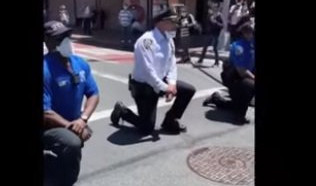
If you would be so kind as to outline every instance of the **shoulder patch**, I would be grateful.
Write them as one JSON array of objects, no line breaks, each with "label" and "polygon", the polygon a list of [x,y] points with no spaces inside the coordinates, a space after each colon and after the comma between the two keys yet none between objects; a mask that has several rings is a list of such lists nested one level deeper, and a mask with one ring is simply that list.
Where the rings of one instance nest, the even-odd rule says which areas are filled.
[{"label": "shoulder patch", "polygon": [[240,56],[238,55],[242,55],[244,50],[242,46],[238,46],[238,44],[235,49],[235,55]]},{"label": "shoulder patch", "polygon": [[143,44],[145,48],[146,49],[150,49],[151,45],[153,44],[153,40],[151,39],[145,39],[143,40]]}]

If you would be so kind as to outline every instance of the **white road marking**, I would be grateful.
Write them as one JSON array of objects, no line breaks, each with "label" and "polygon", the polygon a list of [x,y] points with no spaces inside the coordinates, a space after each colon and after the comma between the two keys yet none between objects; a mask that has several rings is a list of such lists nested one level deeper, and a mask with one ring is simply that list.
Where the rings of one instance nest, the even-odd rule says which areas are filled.
[{"label": "white road marking", "polygon": [[94,70],[92,70],[92,74],[96,75],[100,77],[105,78],[116,81],[120,82],[124,84],[128,84],[128,79],[126,78],[114,75],[106,74],[98,72]]},{"label": "white road marking", "polygon": [[[215,92],[215,91],[219,91],[223,89],[225,89],[225,87],[218,87],[214,88],[197,91],[192,99],[192,100],[208,96]],[[111,113],[112,113],[113,109],[107,109],[107,110],[96,112],[93,114],[89,120],[91,122],[98,121],[96,120],[104,119],[110,117]],[[168,106],[173,104],[174,100],[171,102],[166,103],[164,98],[161,98],[158,103],[158,108]],[[133,111],[133,112],[137,112],[137,108],[136,105],[131,105],[127,107]]]}]

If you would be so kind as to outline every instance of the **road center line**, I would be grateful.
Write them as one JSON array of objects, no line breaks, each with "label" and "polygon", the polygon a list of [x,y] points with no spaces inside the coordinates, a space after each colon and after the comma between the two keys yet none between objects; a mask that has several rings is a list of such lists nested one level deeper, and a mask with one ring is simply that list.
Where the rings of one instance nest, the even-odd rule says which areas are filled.
[{"label": "road center line", "polygon": [[[215,88],[208,89],[197,91],[195,94],[193,98],[193,100],[208,96],[215,92],[226,88],[224,87],[217,87]],[[102,119],[104,119],[110,117],[111,113],[112,113],[113,109],[107,109],[107,110],[96,112],[92,115],[89,121],[92,122]],[[161,98],[158,103],[158,108],[168,106],[173,104],[174,100],[171,102],[166,103],[164,98]],[[131,105],[127,107],[133,111],[133,112],[137,112],[137,108],[136,105]]]}]

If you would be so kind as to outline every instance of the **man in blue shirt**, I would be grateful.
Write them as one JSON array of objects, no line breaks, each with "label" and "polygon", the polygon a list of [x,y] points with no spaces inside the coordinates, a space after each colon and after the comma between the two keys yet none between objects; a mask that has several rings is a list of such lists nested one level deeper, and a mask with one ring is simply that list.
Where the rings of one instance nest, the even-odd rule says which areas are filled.
[{"label": "man in blue shirt", "polygon": [[[44,130],[43,137],[45,160],[45,170],[44,179],[45,185],[55,185],[72,186],[76,181],[80,170],[81,150],[84,141],[88,140],[91,136],[92,132],[87,124],[89,118],[94,111],[99,101],[98,88],[94,79],[91,74],[90,66],[81,58],[73,54],[70,39],[72,29],[65,27],[61,22],[51,21],[44,24],[45,34],[45,41],[48,50],[48,54],[44,56],[44,65],[43,63],[44,79],[43,109],[44,111]],[[83,111],[81,109],[84,96],[87,98]]]},{"label": "man in blue shirt", "polygon": [[205,106],[212,103],[221,108],[228,108],[233,110],[236,115],[236,122],[239,124],[250,123],[245,117],[249,104],[254,95],[255,77],[255,53],[253,35],[253,29],[250,22],[246,22],[238,27],[237,31],[241,33],[242,38],[234,42],[231,47],[229,61],[223,65],[223,72],[221,73],[221,77],[224,85],[228,87],[230,96],[232,100],[227,100],[222,97],[218,92],[216,92],[205,100],[202,104]]},{"label": "man in blue shirt", "polygon": [[176,33],[176,14],[169,10],[164,11],[154,17],[155,28],[145,33],[136,41],[134,53],[135,57],[135,65],[130,80],[130,89],[137,106],[138,111],[138,115],[134,114],[130,109],[126,108],[122,102],[117,102],[111,115],[111,120],[114,125],[118,125],[120,119],[127,121],[135,126],[142,134],[147,135],[152,134],[154,130],[156,119],[157,105],[159,97],[165,95],[167,103],[175,97],[176,97],[174,104],[168,112],[161,126],[164,132],[176,134],[186,131],[186,127],[178,122],[179,121],[192,98],[195,92],[195,88],[191,85],[182,81],[177,80],[177,70],[175,54],[175,49],[173,39]]}]

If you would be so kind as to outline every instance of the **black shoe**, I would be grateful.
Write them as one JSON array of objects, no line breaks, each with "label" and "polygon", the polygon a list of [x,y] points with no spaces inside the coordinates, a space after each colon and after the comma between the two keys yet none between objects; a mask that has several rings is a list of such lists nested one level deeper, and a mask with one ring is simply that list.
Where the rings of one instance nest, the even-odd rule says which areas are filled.
[{"label": "black shoe", "polygon": [[218,63],[215,62],[211,67],[211,68],[218,67],[219,67],[219,63],[217,62]]},{"label": "black shoe", "polygon": [[236,116],[235,121],[234,123],[238,125],[240,125],[249,124],[250,122],[251,121],[244,116]]},{"label": "black shoe", "polygon": [[184,61],[184,63],[191,63],[191,59],[190,58],[186,58]]},{"label": "black shoe", "polygon": [[200,59],[195,63],[200,64],[204,63],[203,62],[203,61],[204,60]]},{"label": "black shoe", "polygon": [[161,130],[164,132],[171,134],[179,134],[181,132],[187,132],[187,127],[184,125],[179,123],[179,121],[175,119],[176,120],[170,121],[165,120],[161,126]]},{"label": "black shoe", "polygon": [[216,91],[217,92],[215,92],[210,96],[208,97],[204,100],[202,105],[205,106],[209,105],[210,104],[215,104],[216,106],[215,101],[215,100],[219,98],[220,97],[221,97],[220,93]]},{"label": "black shoe", "polygon": [[117,101],[115,105],[110,117],[111,120],[113,125],[115,126],[119,126],[119,121],[122,115],[123,110],[125,107],[125,106],[121,101]]}]

